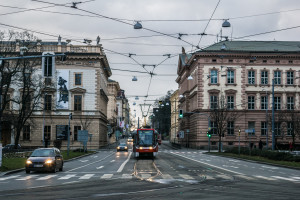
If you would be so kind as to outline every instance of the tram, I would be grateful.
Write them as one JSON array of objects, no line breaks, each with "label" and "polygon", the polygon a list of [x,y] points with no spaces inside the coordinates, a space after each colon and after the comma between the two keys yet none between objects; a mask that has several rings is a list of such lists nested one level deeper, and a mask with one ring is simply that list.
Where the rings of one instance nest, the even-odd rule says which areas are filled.
[{"label": "tram", "polygon": [[154,129],[146,128],[140,128],[142,129],[137,129],[136,133],[133,135],[134,139],[133,144],[133,151],[134,155],[136,158],[141,156],[144,155],[148,155],[154,157],[157,155],[158,151],[158,134]]}]

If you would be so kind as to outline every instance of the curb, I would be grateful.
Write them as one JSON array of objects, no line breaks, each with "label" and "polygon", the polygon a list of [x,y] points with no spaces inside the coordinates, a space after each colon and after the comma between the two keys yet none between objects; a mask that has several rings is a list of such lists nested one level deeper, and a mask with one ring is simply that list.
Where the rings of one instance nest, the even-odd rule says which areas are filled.
[{"label": "curb", "polygon": [[[211,154],[212,155],[224,157],[235,159],[249,162],[258,163],[263,164],[270,165],[278,167],[288,168],[291,169],[300,170],[300,168],[296,167],[289,166],[277,164],[271,163],[260,161],[251,160],[240,158],[224,155]],[[209,154],[211,153],[206,152],[208,153],[204,153],[206,154],[210,155]]]},{"label": "curb", "polygon": [[[20,172],[25,170],[25,168],[21,168],[19,169],[12,170],[10,171],[2,172],[0,173],[0,177],[3,176],[15,173]],[[64,162],[67,162],[82,158],[83,157],[89,156],[94,154],[98,153],[96,150],[95,152],[87,154],[77,157],[67,160],[64,160]]]}]

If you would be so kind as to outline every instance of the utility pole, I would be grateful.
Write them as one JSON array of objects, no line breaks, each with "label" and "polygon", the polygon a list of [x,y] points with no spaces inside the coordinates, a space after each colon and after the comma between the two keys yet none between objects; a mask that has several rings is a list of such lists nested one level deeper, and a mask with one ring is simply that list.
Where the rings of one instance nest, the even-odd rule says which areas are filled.
[{"label": "utility pole", "polygon": [[268,101],[269,103],[268,98],[268,94],[266,90],[266,104],[267,102],[266,109],[266,148],[268,151],[268,106],[269,105]]},{"label": "utility pole", "polygon": [[272,79],[272,102],[273,100],[272,105],[272,149],[274,152],[275,148],[275,134],[274,130],[275,126],[274,117],[274,108],[275,104],[274,99],[274,79]]}]

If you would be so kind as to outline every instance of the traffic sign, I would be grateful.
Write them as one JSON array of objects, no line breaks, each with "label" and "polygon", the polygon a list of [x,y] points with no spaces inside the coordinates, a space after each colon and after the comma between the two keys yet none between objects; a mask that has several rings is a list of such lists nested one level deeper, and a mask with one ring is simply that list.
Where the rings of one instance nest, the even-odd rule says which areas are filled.
[{"label": "traffic sign", "polygon": [[255,133],[255,129],[245,129],[245,133]]}]

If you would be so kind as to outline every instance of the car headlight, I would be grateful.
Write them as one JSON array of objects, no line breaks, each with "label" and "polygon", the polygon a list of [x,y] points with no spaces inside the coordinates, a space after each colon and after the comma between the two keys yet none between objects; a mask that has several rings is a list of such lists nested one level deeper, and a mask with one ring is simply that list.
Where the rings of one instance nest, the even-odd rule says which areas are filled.
[{"label": "car headlight", "polygon": [[127,147],[124,148],[127,149]]},{"label": "car headlight", "polygon": [[120,147],[117,147],[117,149],[120,149]]},{"label": "car headlight", "polygon": [[32,161],[28,160],[27,159],[26,164],[30,165],[31,163],[32,165]]},{"label": "car headlight", "polygon": [[52,164],[53,162],[53,160],[49,160],[51,159],[45,161],[47,162],[44,163],[48,164]]}]

